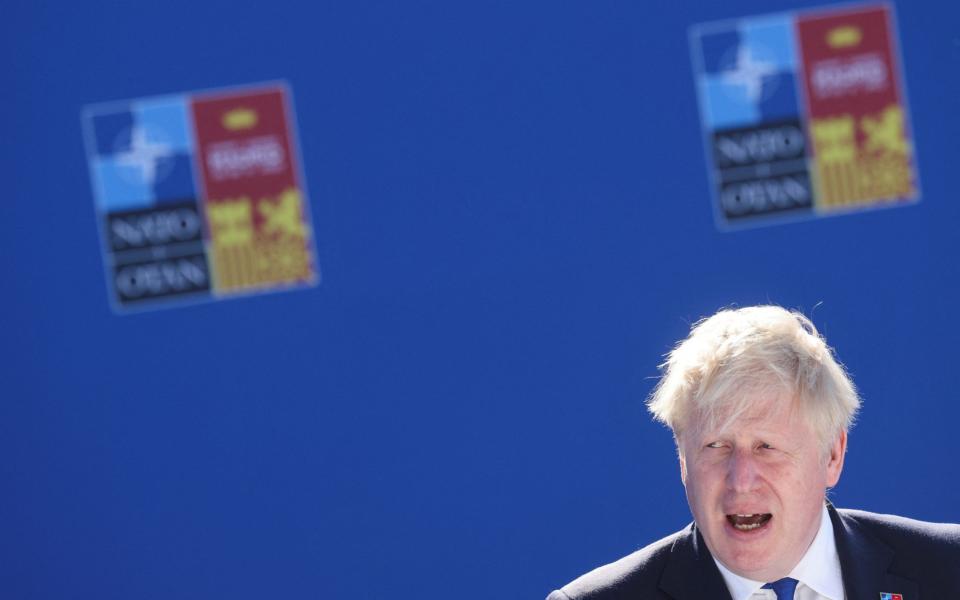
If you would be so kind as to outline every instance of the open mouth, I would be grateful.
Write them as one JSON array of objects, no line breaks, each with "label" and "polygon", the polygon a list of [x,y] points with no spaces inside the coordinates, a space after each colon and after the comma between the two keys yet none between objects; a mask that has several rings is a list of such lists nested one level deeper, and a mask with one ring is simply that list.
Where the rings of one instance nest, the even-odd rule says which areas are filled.
[{"label": "open mouth", "polygon": [[773,516],[768,513],[757,513],[755,514],[734,514],[726,515],[727,520],[736,530],[746,532],[757,530],[765,526]]}]

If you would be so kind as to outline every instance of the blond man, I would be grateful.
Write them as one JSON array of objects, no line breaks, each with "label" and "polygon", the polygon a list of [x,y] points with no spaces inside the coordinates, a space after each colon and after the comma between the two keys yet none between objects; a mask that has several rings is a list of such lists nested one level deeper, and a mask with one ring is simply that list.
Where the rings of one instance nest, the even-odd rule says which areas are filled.
[{"label": "blond man", "polygon": [[832,507],[825,492],[838,482],[843,468],[848,432],[861,404],[854,385],[812,323],[803,315],[773,305],[722,311],[697,323],[664,362],[662,378],[647,403],[653,417],[673,430],[681,476],[694,521],[689,526],[618,561],[599,568],[551,593],[547,600],[960,600],[960,525],[931,523]]}]

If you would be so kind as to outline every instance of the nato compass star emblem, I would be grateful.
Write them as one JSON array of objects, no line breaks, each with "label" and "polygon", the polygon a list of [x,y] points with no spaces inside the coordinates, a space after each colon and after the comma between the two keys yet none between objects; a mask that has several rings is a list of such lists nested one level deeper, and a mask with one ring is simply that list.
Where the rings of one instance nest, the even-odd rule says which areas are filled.
[{"label": "nato compass star emblem", "polygon": [[743,89],[748,100],[754,103],[759,102],[772,93],[771,84],[775,84],[775,76],[778,72],[776,65],[771,61],[766,59],[764,55],[769,53],[763,48],[744,45],[739,45],[736,50],[735,59],[729,63],[722,77],[725,82]]},{"label": "nato compass star emblem", "polygon": [[164,142],[165,135],[159,130],[154,129],[149,131],[143,125],[134,125],[129,132],[128,145],[121,142],[125,136],[120,136],[117,141],[117,146],[128,146],[114,154],[114,159],[117,165],[131,168],[139,175],[139,179],[149,186],[153,185],[168,174],[170,169],[169,161],[164,160],[174,155],[174,151],[170,144]]}]

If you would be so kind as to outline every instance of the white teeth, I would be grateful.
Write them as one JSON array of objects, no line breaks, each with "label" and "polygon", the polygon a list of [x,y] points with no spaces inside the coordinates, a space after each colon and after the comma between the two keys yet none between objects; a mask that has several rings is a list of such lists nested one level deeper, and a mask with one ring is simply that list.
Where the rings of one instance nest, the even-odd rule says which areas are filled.
[{"label": "white teeth", "polygon": [[769,522],[771,515],[764,513],[737,513],[728,515],[728,520],[731,525],[739,531],[746,532],[752,531],[763,527]]}]

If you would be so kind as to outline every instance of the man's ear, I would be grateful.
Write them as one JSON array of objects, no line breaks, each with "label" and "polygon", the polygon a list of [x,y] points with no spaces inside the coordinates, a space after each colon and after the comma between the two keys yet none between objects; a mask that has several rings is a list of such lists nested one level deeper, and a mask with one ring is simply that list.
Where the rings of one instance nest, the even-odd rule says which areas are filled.
[{"label": "man's ear", "polygon": [[827,487],[832,487],[836,485],[839,480],[842,471],[847,444],[847,432],[843,430],[830,447],[826,465],[826,471]]}]

